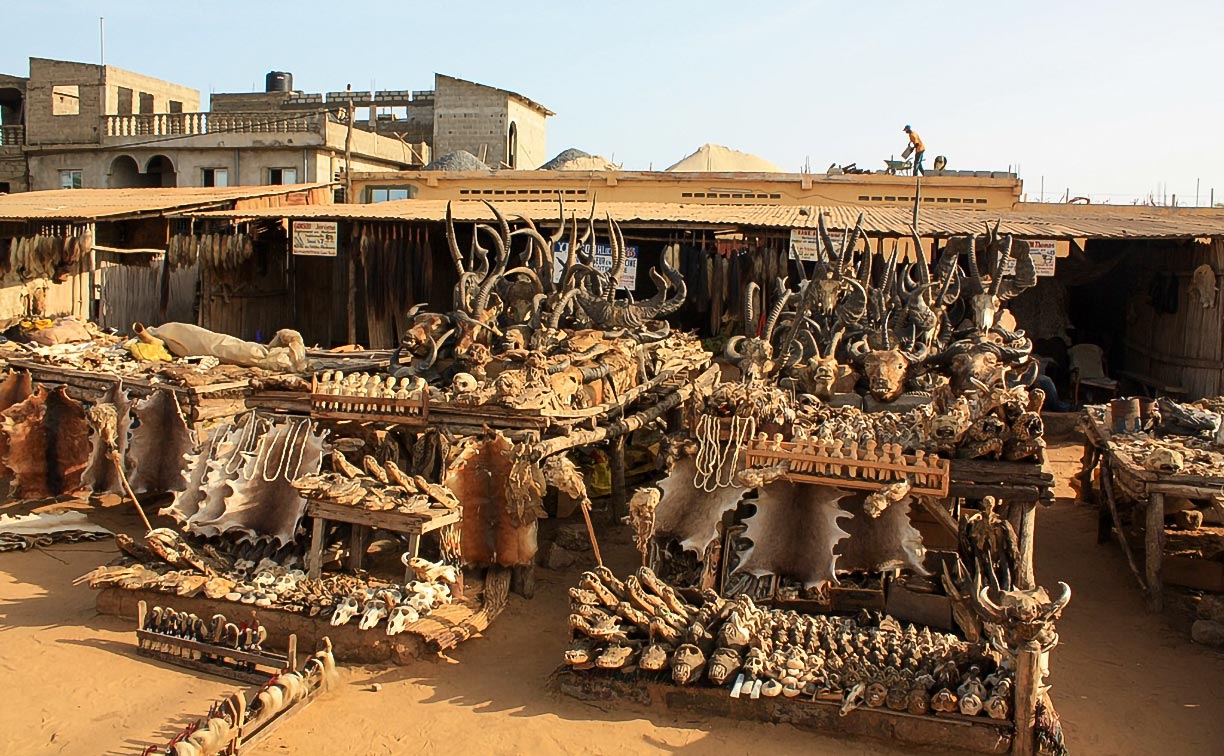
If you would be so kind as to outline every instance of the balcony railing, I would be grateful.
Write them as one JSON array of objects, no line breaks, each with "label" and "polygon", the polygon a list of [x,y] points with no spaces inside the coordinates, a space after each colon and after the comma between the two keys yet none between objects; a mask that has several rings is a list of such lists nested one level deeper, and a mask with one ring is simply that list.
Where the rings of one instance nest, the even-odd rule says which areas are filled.
[{"label": "balcony railing", "polygon": [[24,144],[25,138],[25,130],[24,126],[18,125],[5,125],[0,127],[0,146],[16,146]]},{"label": "balcony railing", "polygon": [[298,113],[283,111],[269,112],[201,112],[105,116],[105,134],[109,137],[171,136],[182,135],[187,136],[226,133],[297,133],[319,131],[321,119],[326,117],[325,113]]}]

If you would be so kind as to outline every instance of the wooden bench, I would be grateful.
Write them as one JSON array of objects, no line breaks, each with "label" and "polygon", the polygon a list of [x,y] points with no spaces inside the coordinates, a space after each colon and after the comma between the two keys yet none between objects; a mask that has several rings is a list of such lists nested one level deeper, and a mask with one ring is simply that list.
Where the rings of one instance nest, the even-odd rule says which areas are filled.
[{"label": "wooden bench", "polygon": [[1132,371],[1119,371],[1119,375],[1128,380],[1145,387],[1154,398],[1165,395],[1177,398],[1183,396],[1187,393],[1187,389],[1181,386],[1167,383],[1150,376]]}]

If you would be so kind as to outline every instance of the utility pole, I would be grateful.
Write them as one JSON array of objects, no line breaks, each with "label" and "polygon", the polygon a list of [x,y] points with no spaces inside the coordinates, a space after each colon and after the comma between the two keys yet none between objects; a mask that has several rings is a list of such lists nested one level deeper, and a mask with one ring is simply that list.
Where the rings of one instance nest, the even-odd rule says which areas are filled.
[{"label": "utility pole", "polygon": [[105,48],[104,25],[104,17],[99,17],[99,28],[100,50],[100,65],[105,65]]},{"label": "utility pole", "polygon": [[347,127],[345,141],[345,202],[350,203],[354,202],[352,194],[351,161],[351,147],[354,127],[355,113],[355,108],[351,96],[347,103]]}]

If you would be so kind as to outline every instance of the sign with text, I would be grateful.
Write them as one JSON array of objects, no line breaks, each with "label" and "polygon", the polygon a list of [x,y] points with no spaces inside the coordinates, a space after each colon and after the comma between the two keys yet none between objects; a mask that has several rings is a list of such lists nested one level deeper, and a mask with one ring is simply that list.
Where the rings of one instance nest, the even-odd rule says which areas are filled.
[{"label": "sign with text", "polygon": [[[638,250],[636,246],[628,245],[625,249],[625,256],[624,267],[617,284],[617,288],[632,291],[636,288],[636,284],[638,264]],[[554,246],[554,255],[553,278],[554,282],[560,282],[569,254],[569,242],[561,241]],[[593,266],[600,272],[607,273],[611,271],[612,265],[612,250],[610,245],[597,244],[594,251]],[[591,245],[588,243],[583,246],[582,250],[585,255],[591,255]]]},{"label": "sign with text", "polygon": [[[819,230],[814,228],[795,228],[791,230],[790,241],[793,250],[791,255],[792,259],[796,258],[806,262],[816,261],[820,257],[821,247]],[[839,249],[844,237],[844,232],[839,230],[831,230],[829,234],[832,244]]]},{"label": "sign with text", "polygon": [[[1053,240],[1028,240],[1030,248],[1030,254],[1037,276],[1049,277],[1055,275],[1057,242]],[[1009,257],[1004,263],[1004,275],[1014,274],[1016,266],[1015,258]]]},{"label": "sign with text", "polygon": [[294,220],[292,227],[292,253],[296,255],[337,257],[338,245],[338,231],[336,222],[318,221],[300,221]]}]

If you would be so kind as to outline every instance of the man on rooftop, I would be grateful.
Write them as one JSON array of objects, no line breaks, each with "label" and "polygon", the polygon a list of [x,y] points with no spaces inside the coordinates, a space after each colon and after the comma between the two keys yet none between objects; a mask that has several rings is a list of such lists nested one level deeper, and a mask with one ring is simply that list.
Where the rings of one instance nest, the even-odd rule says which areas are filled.
[{"label": "man on rooftop", "polygon": [[922,161],[925,153],[925,145],[918,133],[912,130],[911,126],[907,124],[903,130],[908,136],[911,148],[913,152],[913,174],[917,176],[925,173]]}]

